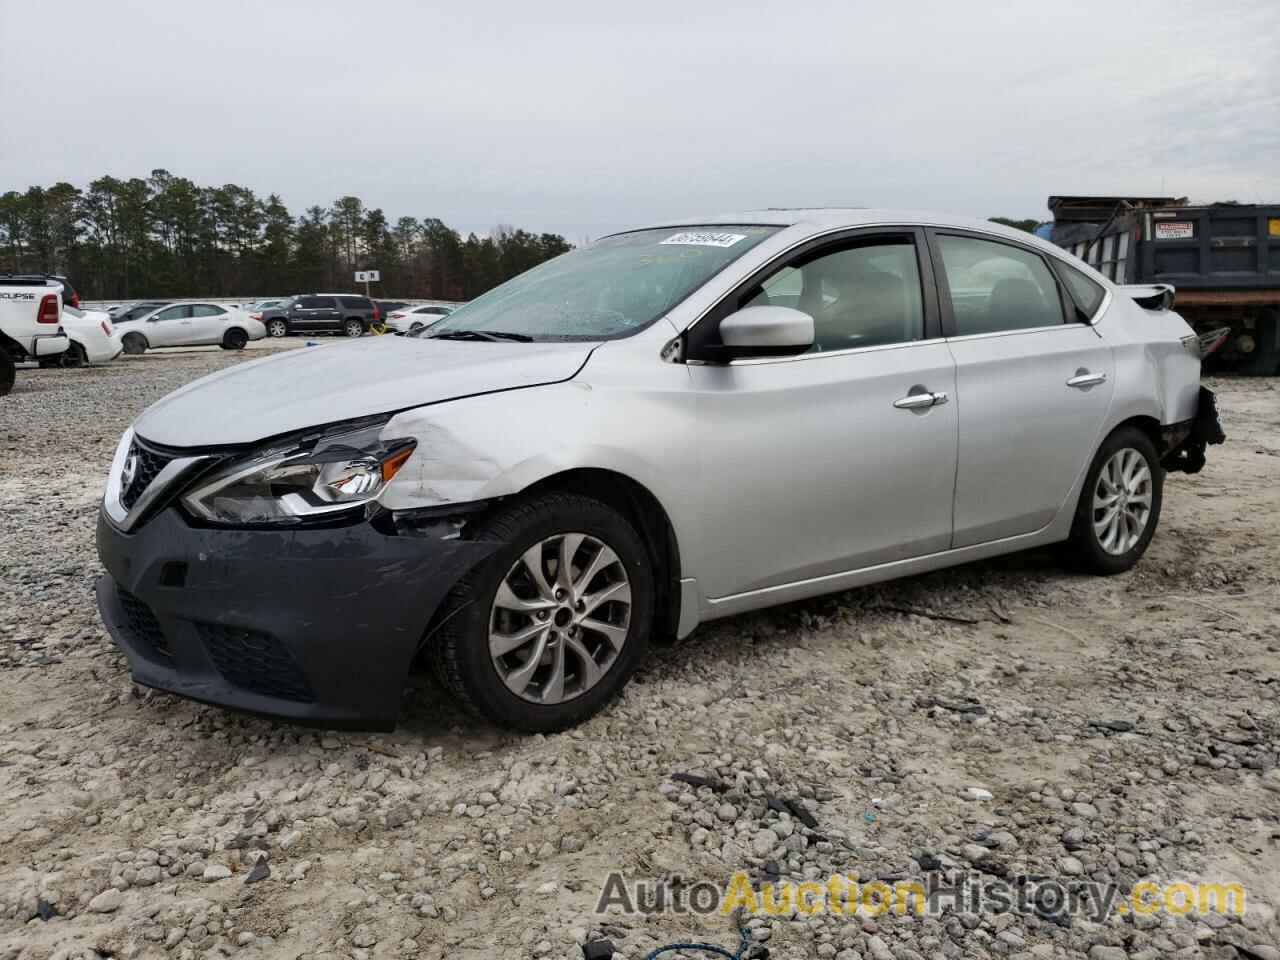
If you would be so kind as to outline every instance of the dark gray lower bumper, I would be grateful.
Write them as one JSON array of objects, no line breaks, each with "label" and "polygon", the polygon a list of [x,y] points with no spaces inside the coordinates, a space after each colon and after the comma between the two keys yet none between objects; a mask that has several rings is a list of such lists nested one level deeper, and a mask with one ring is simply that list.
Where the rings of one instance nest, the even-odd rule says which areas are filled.
[{"label": "dark gray lower bumper", "polygon": [[99,553],[108,573],[97,584],[98,605],[107,628],[128,657],[134,679],[147,686],[218,705],[329,727],[393,729],[409,666],[436,609],[460,576],[495,550],[498,544],[422,536],[387,536],[366,523],[332,529],[238,530],[196,528],[172,506],[126,535],[100,514],[97,535]]}]

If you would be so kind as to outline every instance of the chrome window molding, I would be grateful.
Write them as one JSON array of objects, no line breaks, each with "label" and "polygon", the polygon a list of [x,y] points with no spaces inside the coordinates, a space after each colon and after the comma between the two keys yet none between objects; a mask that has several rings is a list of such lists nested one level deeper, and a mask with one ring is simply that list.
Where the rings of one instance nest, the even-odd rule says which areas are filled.
[{"label": "chrome window molding", "polygon": [[1100,320],[1105,314],[1112,303],[1113,297],[1112,291],[1104,286],[1104,296],[1098,308],[1093,315],[1086,321],[1089,326],[1096,326]]},{"label": "chrome window molding", "polygon": [[214,458],[207,456],[176,457],[163,467],[137,499],[131,509],[125,507],[121,499],[124,492],[121,482],[121,474],[136,440],[134,429],[130,428],[125,431],[117,448],[108,477],[103,506],[108,518],[114,526],[126,532],[134,528],[149,509],[177,480],[195,466]]},{"label": "chrome window molding", "polygon": [[[1004,234],[974,226],[958,228],[953,225],[931,221],[905,223],[895,220],[836,226],[799,238],[788,246],[774,254],[771,260],[760,266],[767,267],[784,260],[798,248],[811,243],[842,235],[854,236],[858,233],[917,228],[941,230],[958,230],[988,237],[1040,256],[1055,258],[1079,270],[1067,251],[1056,248],[1046,250],[1036,246],[1030,246]],[[721,364],[695,360],[671,360],[688,364],[719,366],[751,363],[787,361],[807,358],[818,355],[802,354],[794,357],[776,358],[752,358]],[[940,337],[883,346],[901,346],[945,340],[950,341],[1012,333],[1057,329],[1057,326],[1028,328],[1024,331],[1002,331],[989,334],[978,334],[950,338]],[[1114,295],[1107,284],[1103,283],[1104,296],[1097,310],[1087,322],[1087,326],[1096,326],[1111,304]],[[680,329],[684,335],[721,305],[725,297],[720,297]],[[879,348],[867,347],[841,351],[832,351],[822,354],[827,356],[840,355]],[[728,296],[737,286],[736,282],[724,296]],[[1068,328],[1074,324],[1064,322],[1063,327]]]},{"label": "chrome window molding", "polygon": [[722,363],[715,363],[699,360],[688,360],[687,364],[698,366],[740,366],[755,365],[839,357],[860,354],[865,354],[937,344],[943,342],[945,338],[933,338],[861,347],[856,347],[839,350],[801,353],[789,356],[741,358]]}]

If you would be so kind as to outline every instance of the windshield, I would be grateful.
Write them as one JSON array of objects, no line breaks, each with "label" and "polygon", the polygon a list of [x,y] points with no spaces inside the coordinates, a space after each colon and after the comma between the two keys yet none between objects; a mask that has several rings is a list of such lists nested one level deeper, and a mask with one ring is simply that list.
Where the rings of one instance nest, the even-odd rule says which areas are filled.
[{"label": "windshield", "polygon": [[649,325],[736,259],[779,229],[775,226],[718,226],[645,230],[607,238],[565,254],[520,275],[453,311],[447,318],[431,326],[428,337],[446,337],[467,332],[510,335],[511,340],[598,340],[627,336]]}]

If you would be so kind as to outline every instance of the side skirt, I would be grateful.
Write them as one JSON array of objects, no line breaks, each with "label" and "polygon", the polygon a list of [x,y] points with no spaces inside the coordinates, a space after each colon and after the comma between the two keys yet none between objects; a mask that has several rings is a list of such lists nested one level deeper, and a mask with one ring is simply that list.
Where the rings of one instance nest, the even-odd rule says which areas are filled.
[{"label": "side skirt", "polygon": [[[1060,530],[1061,524],[1055,522],[1035,532],[927,555],[770,587],[720,598],[707,598],[702,603],[700,621],[707,621],[758,609],[953,566],[995,556],[1043,546],[1064,540],[1070,530]],[[685,636],[685,600],[689,599],[690,588],[683,590],[680,636]],[[681,585],[693,584],[692,590],[696,591],[696,581],[686,580]]]}]

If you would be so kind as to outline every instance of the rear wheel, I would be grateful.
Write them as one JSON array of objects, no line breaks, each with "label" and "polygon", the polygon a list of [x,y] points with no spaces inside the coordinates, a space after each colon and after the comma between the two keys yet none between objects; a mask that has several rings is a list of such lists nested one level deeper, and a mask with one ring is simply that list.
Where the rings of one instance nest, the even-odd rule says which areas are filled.
[{"label": "rear wheel", "polygon": [[450,594],[433,658],[438,676],[465,706],[498,724],[525,732],[548,732],[571,726],[598,712],[621,690],[645,653],[651,629],[655,578],[650,559],[637,532],[616,510],[596,500],[573,494],[551,493],[502,509],[473,533],[474,539],[500,542],[505,545],[461,581]]},{"label": "rear wheel", "polygon": [[89,364],[86,350],[79,342],[71,341],[66,351],[54,357],[41,360],[40,367],[46,367],[77,368]]},{"label": "rear wheel", "polygon": [[1065,546],[1068,560],[1079,570],[1110,576],[1131,569],[1145,552],[1157,527],[1161,510],[1164,472],[1151,439],[1135,426],[1122,426],[1112,433],[1100,447],[1089,470],[1077,506],[1070,537]]},{"label": "rear wheel", "polygon": [[0,345],[0,396],[5,396],[11,392],[16,378],[16,369],[13,361],[4,347]]},{"label": "rear wheel", "polygon": [[268,323],[267,328],[269,335],[274,338],[281,338],[287,335],[288,331],[287,323],[282,319],[273,319]]},{"label": "rear wheel", "polygon": [[1253,342],[1253,349],[1247,354],[1241,357],[1239,368],[1241,373],[1253,376],[1271,376],[1280,372],[1280,311],[1267,309],[1259,312],[1255,328],[1251,335]]},{"label": "rear wheel", "polygon": [[349,319],[344,324],[343,331],[347,337],[354,338],[362,336],[364,332],[364,326],[363,322],[357,319]]},{"label": "rear wheel", "polygon": [[240,350],[244,349],[248,341],[248,337],[245,331],[238,328],[234,328],[226,331],[221,345],[223,349],[234,350]]},{"label": "rear wheel", "polygon": [[135,333],[128,333],[123,338],[122,343],[123,353],[130,355],[139,355],[144,354],[148,346],[146,340],[141,334]]}]

